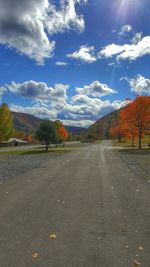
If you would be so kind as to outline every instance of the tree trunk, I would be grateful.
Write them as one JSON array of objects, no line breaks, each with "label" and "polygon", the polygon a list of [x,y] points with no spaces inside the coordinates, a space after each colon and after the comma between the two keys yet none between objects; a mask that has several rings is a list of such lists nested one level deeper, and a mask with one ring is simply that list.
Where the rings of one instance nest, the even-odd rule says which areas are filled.
[{"label": "tree trunk", "polygon": [[134,147],[134,138],[132,138],[132,147]]},{"label": "tree trunk", "polygon": [[45,148],[46,154],[48,151],[48,143],[46,143]]},{"label": "tree trunk", "polygon": [[139,134],[139,149],[143,148],[142,147],[142,137],[140,133]]},{"label": "tree trunk", "polygon": [[122,138],[120,134],[118,137],[118,142],[121,143],[121,140]]}]

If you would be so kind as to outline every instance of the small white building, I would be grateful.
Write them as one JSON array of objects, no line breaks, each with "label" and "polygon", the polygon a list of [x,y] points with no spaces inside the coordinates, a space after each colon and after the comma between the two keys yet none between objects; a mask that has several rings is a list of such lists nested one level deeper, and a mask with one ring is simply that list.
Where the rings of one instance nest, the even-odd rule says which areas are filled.
[{"label": "small white building", "polygon": [[11,138],[7,141],[4,141],[0,143],[0,146],[16,146],[27,145],[28,143],[29,142],[16,138]]}]

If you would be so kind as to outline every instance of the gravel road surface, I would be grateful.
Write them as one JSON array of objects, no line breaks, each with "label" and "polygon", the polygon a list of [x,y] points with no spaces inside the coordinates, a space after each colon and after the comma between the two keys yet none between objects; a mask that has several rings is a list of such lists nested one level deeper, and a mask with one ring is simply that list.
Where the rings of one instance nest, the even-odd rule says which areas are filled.
[{"label": "gravel road surface", "polygon": [[35,168],[29,170],[11,179],[6,180],[0,184],[0,267],[109,267],[125,267],[136,266],[149,267],[150,265],[150,185],[141,175],[137,175],[135,171],[129,166],[127,161],[123,159],[119,152],[114,151],[106,141],[101,144],[92,144],[86,147],[79,148],[69,153],[63,154],[54,160],[49,160]]}]

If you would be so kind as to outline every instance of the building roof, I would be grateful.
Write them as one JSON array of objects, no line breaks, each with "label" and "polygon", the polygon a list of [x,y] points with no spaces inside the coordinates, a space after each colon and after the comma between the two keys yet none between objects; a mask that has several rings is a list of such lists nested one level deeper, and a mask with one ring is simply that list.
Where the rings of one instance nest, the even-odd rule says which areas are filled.
[{"label": "building roof", "polygon": [[20,143],[27,143],[29,142],[16,138],[10,138],[8,141],[8,143],[15,141],[15,142]]}]

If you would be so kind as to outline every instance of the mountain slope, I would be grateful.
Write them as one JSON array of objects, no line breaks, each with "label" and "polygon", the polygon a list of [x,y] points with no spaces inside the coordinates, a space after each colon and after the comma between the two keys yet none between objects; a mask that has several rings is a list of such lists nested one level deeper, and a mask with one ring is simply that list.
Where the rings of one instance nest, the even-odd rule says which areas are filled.
[{"label": "mountain slope", "polygon": [[119,113],[120,110],[115,110],[117,111],[114,111],[103,117],[98,120],[92,125],[87,129],[87,134],[93,135],[98,139],[109,139],[110,137],[109,131],[113,123],[117,120]]},{"label": "mountain slope", "polygon": [[[12,112],[14,127],[17,131],[22,131],[28,134],[32,134],[33,133],[37,130],[39,126],[42,121],[43,120],[32,115],[23,113]],[[65,126],[65,127],[68,131],[69,132],[73,135],[78,135],[84,132],[85,130],[85,129],[81,127],[71,126]]]}]

